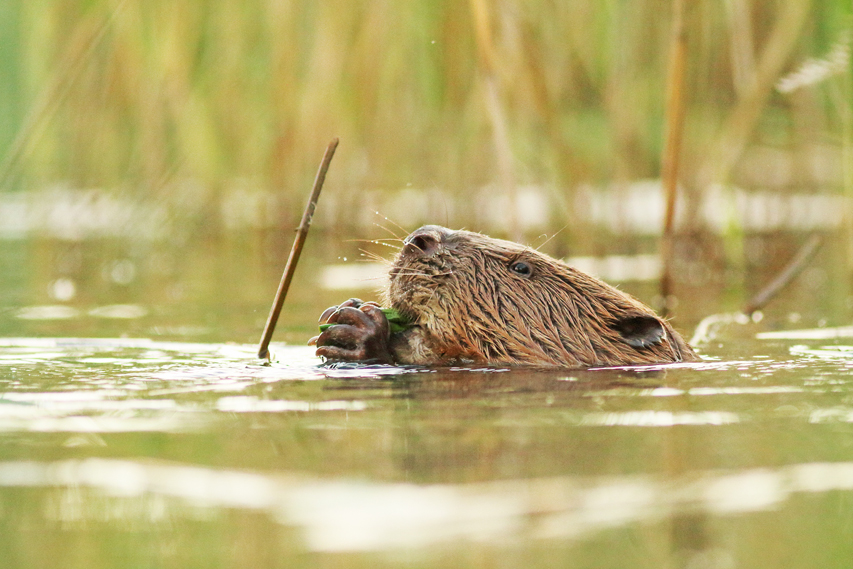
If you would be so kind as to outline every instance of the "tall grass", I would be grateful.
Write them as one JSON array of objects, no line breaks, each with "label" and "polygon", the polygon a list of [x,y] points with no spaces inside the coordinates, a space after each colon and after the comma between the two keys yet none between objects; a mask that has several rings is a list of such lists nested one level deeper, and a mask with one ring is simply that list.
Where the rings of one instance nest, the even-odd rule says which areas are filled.
[{"label": "tall grass", "polygon": [[[0,180],[3,190],[36,188],[62,181],[74,186],[111,188],[149,200],[180,191],[189,180],[210,199],[235,180],[283,193],[304,194],[321,148],[334,135],[342,139],[335,175],[350,190],[442,187],[456,192],[461,206],[471,203],[471,189],[498,182],[502,171],[516,183],[549,187],[559,226],[571,222],[575,237],[583,232],[584,208],[574,200],[574,188],[584,184],[603,185],[660,176],[671,2],[660,0],[628,0],[621,2],[496,1],[489,4],[488,20],[474,22],[476,2],[385,0],[376,2],[281,0],[212,1],[184,0],[11,0],[5,4],[0,36],[4,51],[0,75],[11,80],[4,103],[8,116],[0,124]],[[839,138],[835,124],[825,120],[830,103],[818,100],[799,108],[770,89],[778,75],[832,42],[851,6],[842,1],[695,0],[687,61],[686,122],[682,184],[695,193],[711,183],[736,181],[739,160],[752,144],[768,144],[787,148]],[[506,129],[505,142],[495,137],[495,111],[489,107],[491,96]],[[796,124],[823,124],[805,141]],[[478,45],[477,27],[488,26],[489,46]],[[482,50],[488,50],[487,82],[483,83]]]}]

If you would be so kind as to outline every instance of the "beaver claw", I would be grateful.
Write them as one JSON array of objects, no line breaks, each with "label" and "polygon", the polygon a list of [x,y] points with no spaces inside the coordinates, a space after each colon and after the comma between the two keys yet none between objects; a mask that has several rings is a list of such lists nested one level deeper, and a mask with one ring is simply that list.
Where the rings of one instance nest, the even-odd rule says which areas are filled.
[{"label": "beaver claw", "polygon": [[316,355],[324,358],[328,361],[353,361],[381,363],[392,363],[393,359],[389,350],[390,326],[379,305],[373,302],[365,302],[354,298],[346,301],[340,305],[331,307],[321,314],[320,324],[335,324],[308,342],[317,344]]}]

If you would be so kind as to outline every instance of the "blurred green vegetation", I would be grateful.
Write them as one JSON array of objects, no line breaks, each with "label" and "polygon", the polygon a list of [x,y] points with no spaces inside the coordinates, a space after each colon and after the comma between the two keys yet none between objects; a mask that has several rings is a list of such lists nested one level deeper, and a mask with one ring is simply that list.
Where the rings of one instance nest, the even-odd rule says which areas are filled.
[{"label": "blurred green vegetation", "polygon": [[[407,184],[458,191],[494,182],[496,155],[484,94],[484,72],[494,73],[502,112],[507,120],[516,183],[550,185],[567,194],[578,185],[658,177],[661,154],[671,3],[658,0],[607,2],[500,1],[488,4],[489,45],[477,45],[471,1],[306,2],[302,1],[32,0],[4,2],[0,19],[2,102],[0,148],[3,189],[30,189],[62,181],[74,187],[104,187],[151,197],[174,190],[176,180],[192,180],[214,193],[239,178],[275,191],[303,193],[324,144],[336,134],[344,142],[333,170],[346,188],[395,190]],[[809,57],[821,57],[849,31],[851,3],[838,0],[728,1],[692,1],[687,24],[690,42],[684,182],[691,187],[710,152],[749,84],[760,80],[764,51],[777,49],[781,72],[791,71]],[[746,124],[746,142],[787,148],[825,142],[841,145],[834,104],[816,84],[788,96],[773,92],[762,104],[754,130]],[[798,13],[807,15],[779,45],[772,43],[773,35]]]},{"label": "blurred green vegetation", "polygon": [[[377,2],[274,0],[236,2],[184,0],[10,0],[0,5],[0,238],[58,239],[15,249],[23,262],[5,269],[7,294],[23,303],[47,303],[50,283],[72,280],[78,300],[113,282],[83,269],[130,259],[154,285],[127,301],[157,297],[156,274],[145,269],[153,241],[184,248],[170,270],[179,275],[187,258],[207,259],[243,246],[240,284],[257,307],[267,303],[324,147],[334,135],[342,138],[312,232],[321,264],[355,258],[364,245],[346,241],[388,236],[382,225],[398,236],[426,222],[478,230],[540,246],[556,256],[649,253],[658,249],[658,189],[664,138],[673,2],[659,0],[583,1],[385,1]],[[691,318],[734,306],[777,273],[809,231],[846,232],[849,247],[835,246],[805,296],[826,299],[825,283],[834,282],[830,311],[847,304],[847,284],[836,282],[844,266],[853,266],[853,217],[840,200],[810,206],[801,195],[835,196],[853,190],[853,103],[849,55],[853,7],[847,0],[684,0],[688,48],[676,263],[678,293],[691,300]],[[94,237],[118,237],[124,245],[88,243],[92,261],[61,262],[65,245]],[[242,234],[216,251],[194,240]],[[776,205],[767,195],[792,197]],[[653,290],[640,296],[654,304]],[[836,219],[818,219],[843,209]],[[790,90],[776,88],[785,77]]]}]

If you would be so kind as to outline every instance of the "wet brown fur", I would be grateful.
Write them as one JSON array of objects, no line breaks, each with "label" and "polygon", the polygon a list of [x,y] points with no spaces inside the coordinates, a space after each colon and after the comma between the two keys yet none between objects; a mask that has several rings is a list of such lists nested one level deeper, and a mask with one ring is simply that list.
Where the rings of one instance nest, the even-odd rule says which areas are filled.
[{"label": "wet brown fur", "polygon": [[[385,302],[418,325],[392,348],[399,363],[438,364],[465,361],[496,364],[578,367],[605,366],[698,360],[696,354],[665,320],[657,318],[651,309],[625,293],[560,261],[522,245],[467,231],[453,231],[436,226],[426,226],[410,235],[392,267]],[[629,345],[618,323],[638,317],[648,322],[651,316],[663,327],[658,342],[642,347]],[[412,238],[419,235],[434,239],[428,252],[421,250]],[[525,279],[510,268],[521,260],[533,270]]]}]

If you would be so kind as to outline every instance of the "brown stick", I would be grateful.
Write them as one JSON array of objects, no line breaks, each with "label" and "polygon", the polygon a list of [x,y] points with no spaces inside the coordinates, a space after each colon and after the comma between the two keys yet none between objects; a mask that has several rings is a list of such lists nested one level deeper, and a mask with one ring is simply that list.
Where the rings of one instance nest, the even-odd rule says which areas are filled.
[{"label": "brown stick", "polygon": [[336,137],[329,143],[316,176],[310,197],[301,221],[285,268],[260,342],[258,354],[259,359],[269,359],[269,353],[268,348],[286,296],[311,224],[315,209],[326,175],[330,163],[339,141]]},{"label": "brown stick", "polygon": [[660,286],[661,296],[663,300],[662,315],[666,316],[669,312],[668,299],[672,292],[672,266],[676,196],[679,173],[679,163],[684,117],[684,82],[687,53],[687,37],[684,0],[674,0],[669,67],[667,82],[666,117],[666,137],[662,163],[662,175],[666,201],[666,206],[661,247],[661,254],[663,266]]},{"label": "brown stick", "polygon": [[765,306],[785,287],[802,271],[815,254],[822,243],[822,237],[818,235],[813,235],[777,277],[756,295],[750,301],[743,310],[744,314],[751,315]]}]

